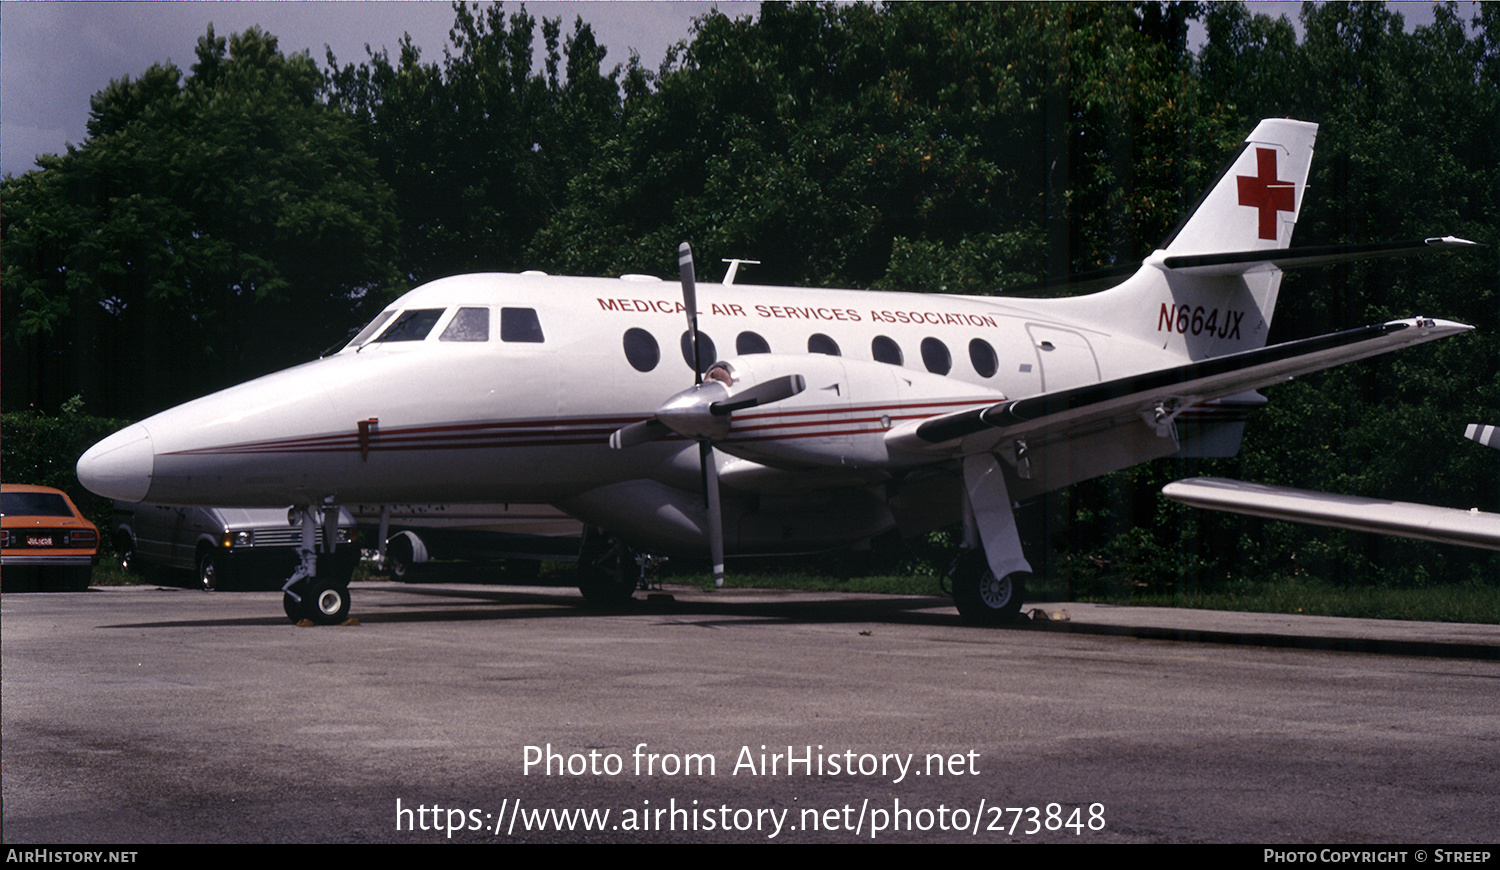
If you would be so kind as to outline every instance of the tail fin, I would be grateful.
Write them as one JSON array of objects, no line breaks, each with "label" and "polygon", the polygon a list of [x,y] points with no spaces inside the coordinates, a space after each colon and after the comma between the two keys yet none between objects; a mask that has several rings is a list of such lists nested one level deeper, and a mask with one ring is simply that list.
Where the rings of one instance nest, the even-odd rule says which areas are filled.
[{"label": "tail fin", "polygon": [[1167,256],[1179,255],[1287,249],[1303,201],[1317,129],[1317,124],[1283,119],[1262,120],[1247,139],[1244,147],[1213,186],[1161,248]]},{"label": "tail fin", "polygon": [[1125,283],[1090,297],[1076,297],[1096,316],[1103,310],[1122,333],[1180,354],[1190,361],[1264,347],[1283,272],[1270,258],[1288,247],[1305,193],[1317,124],[1292,120],[1270,119],[1262,121],[1246,140],[1246,144],[1167,241]]}]

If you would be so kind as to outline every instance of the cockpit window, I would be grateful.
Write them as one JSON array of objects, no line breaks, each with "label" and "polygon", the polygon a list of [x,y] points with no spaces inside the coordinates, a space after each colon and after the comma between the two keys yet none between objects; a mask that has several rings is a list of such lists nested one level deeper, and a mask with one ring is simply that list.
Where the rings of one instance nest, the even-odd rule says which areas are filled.
[{"label": "cockpit window", "polygon": [[489,309],[482,307],[461,307],[440,336],[440,341],[468,342],[484,342],[489,340]]},{"label": "cockpit window", "polygon": [[349,341],[347,345],[357,347],[363,344],[394,315],[394,311],[388,310],[380,313],[366,326]]},{"label": "cockpit window", "polygon": [[418,341],[425,339],[443,313],[445,309],[411,309],[402,312],[387,329],[376,338],[375,342]]},{"label": "cockpit window", "polygon": [[518,342],[541,343],[545,341],[536,310],[528,308],[501,308],[501,340],[507,342]]}]

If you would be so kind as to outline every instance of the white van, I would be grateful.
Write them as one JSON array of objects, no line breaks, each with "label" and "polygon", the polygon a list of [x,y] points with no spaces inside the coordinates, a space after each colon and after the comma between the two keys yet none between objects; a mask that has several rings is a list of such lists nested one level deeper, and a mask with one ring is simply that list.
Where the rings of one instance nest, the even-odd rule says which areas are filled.
[{"label": "white van", "polygon": [[[122,566],[131,571],[154,567],[194,572],[195,584],[207,590],[234,588],[279,588],[290,577],[297,565],[296,549],[301,540],[300,526],[289,524],[289,508],[176,507],[150,504],[115,502],[111,535]],[[346,582],[360,559],[355,520],[349,512],[341,508],[337,528],[335,553],[319,556],[319,575],[335,577]],[[321,549],[323,529],[318,527],[318,542]]]}]

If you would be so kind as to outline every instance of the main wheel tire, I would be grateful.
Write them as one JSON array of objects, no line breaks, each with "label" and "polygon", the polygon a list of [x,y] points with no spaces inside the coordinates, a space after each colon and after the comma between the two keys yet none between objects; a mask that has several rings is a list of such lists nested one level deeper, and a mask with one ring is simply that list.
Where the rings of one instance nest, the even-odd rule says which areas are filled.
[{"label": "main wheel tire", "polygon": [[414,565],[414,549],[409,539],[404,535],[397,535],[387,541],[384,567],[392,579],[403,582],[412,582],[413,578],[412,574]]},{"label": "main wheel tire", "polygon": [[602,608],[619,608],[632,599],[637,585],[637,568],[631,550],[621,542],[598,534],[587,533],[582,544],[577,565],[578,586],[586,602],[592,606]]},{"label": "main wheel tire", "polygon": [[981,549],[975,548],[961,553],[950,572],[955,606],[965,620],[975,624],[994,625],[1012,622],[1018,617],[1025,593],[1025,580],[1031,576],[1023,572],[1014,572],[1002,578],[996,578]]},{"label": "main wheel tire", "polygon": [[308,595],[304,600],[308,617],[315,623],[321,625],[334,625],[342,623],[347,619],[350,609],[351,599],[348,587],[333,579],[318,578],[313,581]]}]

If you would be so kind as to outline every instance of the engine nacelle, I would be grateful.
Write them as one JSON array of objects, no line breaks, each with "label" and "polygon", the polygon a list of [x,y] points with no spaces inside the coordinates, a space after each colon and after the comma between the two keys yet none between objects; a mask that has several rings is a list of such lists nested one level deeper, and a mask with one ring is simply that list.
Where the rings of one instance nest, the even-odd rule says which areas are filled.
[{"label": "engine nacelle", "polygon": [[947,377],[883,363],[823,355],[756,354],[735,357],[715,365],[724,367],[732,378],[731,393],[781,377],[798,374],[805,379],[806,389],[794,396],[761,406],[734,412],[727,434],[714,445],[726,453],[780,468],[839,467],[854,469],[889,469],[931,461],[930,457],[891,451],[884,440],[885,432],[900,424],[966,408],[991,404],[1006,398],[1002,393]]}]

